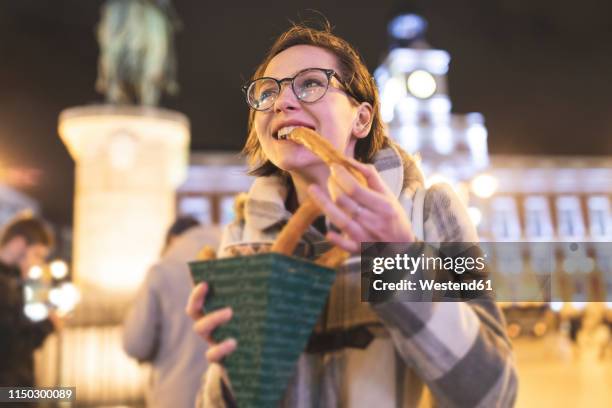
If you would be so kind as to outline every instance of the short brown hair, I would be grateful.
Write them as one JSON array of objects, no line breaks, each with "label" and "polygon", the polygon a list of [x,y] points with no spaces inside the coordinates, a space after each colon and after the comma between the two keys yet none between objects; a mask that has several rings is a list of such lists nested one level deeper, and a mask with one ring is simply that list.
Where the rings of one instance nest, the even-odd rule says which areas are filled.
[{"label": "short brown hair", "polygon": [[18,217],[12,221],[3,229],[1,238],[0,239],[0,246],[4,246],[13,239],[19,237],[23,237],[29,247],[31,245],[41,244],[50,248],[54,245],[54,236],[52,231],[50,228],[42,219],[34,217]]},{"label": "short brown hair", "polygon": [[[251,79],[259,78],[263,75],[270,61],[281,52],[293,46],[300,45],[310,45],[326,49],[337,57],[339,68],[338,73],[352,95],[356,96],[358,103],[367,102],[373,107],[370,133],[364,138],[358,140],[355,146],[355,159],[365,163],[372,163],[375,153],[384,148],[390,146],[395,146],[402,156],[408,155],[388,137],[381,118],[379,94],[376,84],[359,54],[348,42],[332,33],[330,22],[325,22],[322,28],[312,28],[302,24],[295,24],[277,38]],[[247,156],[251,170],[250,174],[256,176],[265,176],[275,174],[282,174],[282,171],[265,157],[253,126],[255,112],[252,108],[249,113],[248,126],[248,137],[242,152]]]}]

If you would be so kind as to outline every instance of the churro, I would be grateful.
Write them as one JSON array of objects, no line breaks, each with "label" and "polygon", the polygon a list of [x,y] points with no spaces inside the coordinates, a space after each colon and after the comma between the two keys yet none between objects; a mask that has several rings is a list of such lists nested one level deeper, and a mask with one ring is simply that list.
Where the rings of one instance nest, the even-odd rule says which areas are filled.
[{"label": "churro", "polygon": [[326,139],[311,129],[303,127],[297,127],[286,138],[303,145],[324,161],[329,166],[336,164],[343,166],[357,179],[359,183],[365,186],[367,182],[364,175],[359,170],[355,168],[345,156],[333,147],[333,145]]},{"label": "churro", "polygon": [[210,246],[206,245],[198,252],[196,259],[200,261],[211,260],[216,259],[216,253],[215,249]]},{"label": "churro", "polygon": [[[325,162],[329,166],[336,164],[344,167],[363,185],[368,185],[365,176],[351,164],[349,160],[333,147],[331,143],[313,130],[303,127],[298,127],[289,134],[287,138],[306,147]],[[321,213],[313,199],[309,198],[304,201],[279,234],[271,250],[275,252],[287,255],[291,255],[295,249],[303,233]],[[348,257],[349,253],[335,246],[316,260],[316,264],[332,268],[337,267]]]}]

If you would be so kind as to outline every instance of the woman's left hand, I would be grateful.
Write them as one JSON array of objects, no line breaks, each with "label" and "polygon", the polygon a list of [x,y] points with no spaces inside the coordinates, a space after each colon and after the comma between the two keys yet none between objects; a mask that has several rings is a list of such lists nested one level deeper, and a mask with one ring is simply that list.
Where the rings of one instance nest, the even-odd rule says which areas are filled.
[{"label": "woman's left hand", "polygon": [[344,234],[339,234],[333,231],[327,232],[327,239],[331,242],[351,253],[360,253],[361,242],[411,242],[415,240],[411,224],[403,208],[393,193],[386,185],[373,165],[366,165],[353,159],[349,159],[354,166],[366,177],[367,187],[360,185],[356,178],[349,173],[344,167],[337,165],[331,165],[331,174],[328,181],[328,193],[323,191],[318,185],[309,186],[309,193],[327,217],[331,223],[341,230]]}]

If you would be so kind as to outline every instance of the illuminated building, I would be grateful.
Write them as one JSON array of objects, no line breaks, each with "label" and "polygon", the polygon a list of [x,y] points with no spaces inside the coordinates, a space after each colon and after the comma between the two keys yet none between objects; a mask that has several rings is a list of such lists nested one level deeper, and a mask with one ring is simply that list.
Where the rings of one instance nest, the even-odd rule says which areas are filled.
[{"label": "illuminated building", "polygon": [[451,113],[452,106],[448,93],[447,75],[450,56],[446,51],[431,48],[423,38],[427,24],[423,18],[415,14],[400,14],[390,21],[388,29],[392,45],[382,64],[373,72],[381,94],[381,113],[383,121],[387,124],[390,136],[411,153],[418,153],[422,160],[423,171],[433,181],[448,181],[453,184],[467,181],[488,165],[487,142],[487,133],[482,115],[478,113],[461,114]]},{"label": "illuminated building", "polygon": [[[126,311],[149,266],[158,259],[168,225],[174,221],[176,213],[175,200],[176,190],[185,178],[190,135],[189,120],[181,113],[150,107],[96,105],[66,109],[59,117],[59,133],[76,163],[75,177],[73,266],[75,281],[82,294],[82,300],[70,320],[70,326],[50,337],[36,357],[41,364],[37,364],[37,385],[42,386],[68,385],[77,387],[79,405],[112,406],[141,401],[149,370],[125,355],[121,343],[121,325]],[[56,267],[56,275],[64,272]]]},{"label": "illuminated building", "polygon": [[481,240],[492,242],[582,242],[581,250],[587,266],[571,267],[574,256],[566,247],[544,255],[534,250],[546,246],[532,246],[529,251],[522,251],[521,245],[504,245],[505,254],[498,254],[507,260],[497,265],[500,273],[517,273],[524,270],[526,265],[547,265],[550,272],[556,272],[553,291],[558,290],[565,301],[572,301],[579,306],[590,300],[603,300],[606,292],[612,294],[612,257],[603,245],[585,244],[589,241],[612,242],[612,217],[610,209],[610,198],[612,194],[612,157],[488,156],[487,133],[482,115],[474,113],[463,115],[452,114],[446,77],[450,57],[446,51],[431,49],[424,39],[426,21],[415,13],[398,14],[389,24],[392,47],[375,75],[381,94],[381,111],[391,136],[407,150],[420,155],[428,184],[442,181],[452,184],[467,204],[469,213],[478,228]]}]

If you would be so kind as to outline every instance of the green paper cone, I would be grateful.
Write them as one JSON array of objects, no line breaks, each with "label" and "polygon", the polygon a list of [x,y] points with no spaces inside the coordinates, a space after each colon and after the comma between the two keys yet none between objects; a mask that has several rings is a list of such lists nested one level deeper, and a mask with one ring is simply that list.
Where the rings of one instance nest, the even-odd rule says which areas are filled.
[{"label": "green paper cone", "polygon": [[225,359],[223,363],[227,370],[238,406],[242,408],[267,408],[276,406],[283,395],[290,379],[294,372],[297,361],[320,315],[335,277],[335,270],[319,266],[309,261],[273,253],[197,262],[189,264],[194,282],[206,281],[209,285],[205,308],[210,311],[229,306],[233,308],[233,318],[228,324],[218,328],[213,335],[216,341],[231,337],[236,338],[238,342],[237,350]]}]

